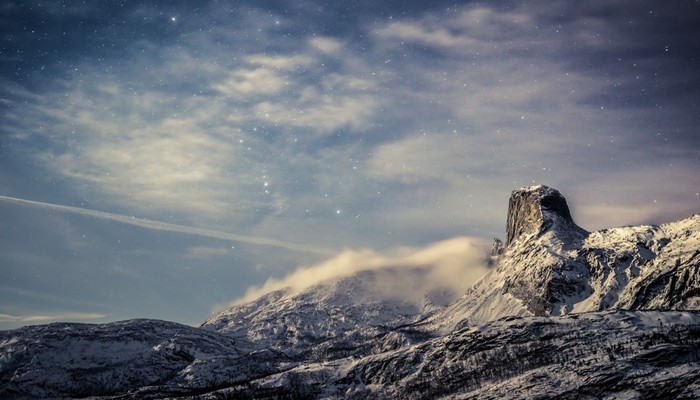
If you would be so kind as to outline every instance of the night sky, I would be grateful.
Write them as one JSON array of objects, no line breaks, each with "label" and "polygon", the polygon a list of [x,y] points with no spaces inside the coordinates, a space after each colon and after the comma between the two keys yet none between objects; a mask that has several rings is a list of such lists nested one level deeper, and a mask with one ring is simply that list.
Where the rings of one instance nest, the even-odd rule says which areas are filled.
[{"label": "night sky", "polygon": [[333,268],[336,254],[394,261],[435,242],[460,237],[485,248],[493,237],[503,238],[508,199],[512,189],[543,183],[559,189],[568,199],[575,221],[587,230],[682,219],[700,211],[700,8],[698,1],[569,1],[489,2],[421,1],[21,1],[3,1],[0,7],[0,329],[59,320],[93,322],[146,317],[196,324],[270,278],[280,279],[303,266]]}]

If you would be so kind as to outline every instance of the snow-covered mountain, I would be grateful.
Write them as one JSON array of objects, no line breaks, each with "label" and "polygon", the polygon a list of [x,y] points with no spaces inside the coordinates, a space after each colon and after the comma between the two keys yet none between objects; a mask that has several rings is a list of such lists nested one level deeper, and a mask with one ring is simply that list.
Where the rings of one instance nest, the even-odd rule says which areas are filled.
[{"label": "snow-covered mountain", "polygon": [[[448,288],[432,289],[421,284],[427,277],[430,266],[416,267],[389,267],[376,270],[366,270],[348,276],[321,282],[297,294],[289,289],[274,291],[252,302],[232,307],[214,315],[201,326],[205,329],[225,333],[229,336],[256,343],[260,346],[277,350],[298,358],[312,351],[317,353],[323,349],[327,350],[323,358],[333,358],[333,349],[345,349],[348,343],[356,343],[413,322],[420,317],[442,309],[460,297]],[[400,281],[407,285],[402,289],[407,293],[392,293],[383,286],[400,275]]]},{"label": "snow-covered mountain", "polygon": [[359,358],[347,358],[331,362],[309,362],[292,369],[251,382],[252,394],[275,390],[280,393],[310,395],[317,398],[392,399],[456,398],[465,399],[562,399],[599,398],[650,399],[665,398],[696,399],[700,389],[700,312],[607,311],[558,317],[511,317],[457,330],[447,335],[426,340],[420,343]]},{"label": "snow-covered mountain", "polygon": [[461,324],[475,324],[507,316],[553,316],[612,309],[640,310],[649,309],[671,310],[700,309],[700,215],[658,226],[650,225],[609,229],[588,233],[573,222],[565,199],[557,190],[544,186],[534,186],[514,191],[509,204],[506,244],[496,242],[494,249],[497,267],[483,278],[460,299],[441,313],[433,316],[430,320],[434,328],[448,331]]},{"label": "snow-covered mountain", "polygon": [[[0,332],[0,398],[74,398],[92,396],[110,396],[130,392],[136,397],[150,393],[161,393],[160,386],[165,385],[192,391],[201,385],[209,387],[233,380],[239,375],[247,378],[261,371],[277,371],[264,363],[244,362],[248,357],[263,359],[266,355],[254,354],[252,345],[226,336],[179,324],[153,320],[132,320],[100,325],[64,323],[25,327],[16,330]],[[279,363],[278,355],[267,355]]]},{"label": "snow-covered mountain", "polygon": [[[199,328],[152,320],[135,320],[99,325],[59,323],[0,332],[0,398],[516,398],[660,398],[699,398],[700,390],[700,215],[658,226],[623,227],[588,233],[574,223],[563,195],[543,185],[515,190],[510,198],[505,243],[496,240],[491,257],[495,267],[465,294],[422,284],[432,266],[384,267],[324,281],[300,291],[286,289],[273,291],[253,301],[237,305],[212,316]],[[386,288],[382,282],[399,281],[403,294]]]}]

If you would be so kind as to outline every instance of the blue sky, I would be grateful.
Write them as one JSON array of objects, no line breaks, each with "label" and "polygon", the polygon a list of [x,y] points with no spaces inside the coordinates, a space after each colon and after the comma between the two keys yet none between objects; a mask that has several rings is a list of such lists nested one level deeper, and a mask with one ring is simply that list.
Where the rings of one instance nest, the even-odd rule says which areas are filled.
[{"label": "blue sky", "polygon": [[660,223],[689,216],[700,211],[700,42],[700,6],[695,0],[664,4],[649,1],[533,2],[357,2],[141,1],[5,1],[0,7],[0,194],[0,254],[0,329],[64,319],[97,322],[136,317],[162,318],[192,324],[200,323],[215,309],[243,296],[249,287],[286,276],[301,266],[320,265],[351,248],[386,254],[460,236],[479,238],[503,237],[508,197],[513,189],[539,182],[559,189],[569,200],[575,220],[587,230],[642,223]]}]

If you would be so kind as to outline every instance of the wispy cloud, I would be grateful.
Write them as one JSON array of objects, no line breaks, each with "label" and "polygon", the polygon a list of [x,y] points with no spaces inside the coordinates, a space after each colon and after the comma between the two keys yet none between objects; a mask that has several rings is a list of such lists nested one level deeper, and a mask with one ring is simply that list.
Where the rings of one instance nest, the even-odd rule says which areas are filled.
[{"label": "wispy cloud", "polygon": [[22,315],[18,316],[16,315],[0,314],[0,323],[4,324],[8,323],[31,324],[38,324],[56,321],[81,321],[98,320],[106,318],[109,315],[97,313],[71,312],[63,312],[61,313],[56,313],[41,315]]},{"label": "wispy cloud", "polygon": [[223,87],[224,93],[235,98],[240,96],[247,90],[253,97],[252,114],[262,123],[272,124],[288,127],[302,128],[306,131],[312,130],[318,137],[326,137],[334,134],[336,130],[347,126],[359,130],[369,125],[373,117],[378,111],[381,101],[377,93],[378,79],[372,77],[368,67],[354,55],[344,48],[344,43],[332,38],[320,37],[313,37],[305,44],[300,55],[270,57],[262,54],[248,56],[245,60],[256,68],[232,72],[233,83]]},{"label": "wispy cloud", "polygon": [[5,201],[21,205],[39,207],[91,217],[113,221],[149,229],[187,234],[218,239],[240,242],[257,245],[279,247],[294,251],[318,253],[321,254],[331,254],[332,250],[320,248],[314,246],[287,242],[259,237],[241,235],[230,233],[157,221],[150,220],[136,217],[110,213],[82,208],[21,199],[5,196],[0,196],[0,201]]},{"label": "wispy cloud", "polygon": [[[694,208],[694,178],[688,174],[686,163],[697,157],[697,151],[667,153],[672,148],[680,149],[690,138],[683,117],[671,117],[676,131],[664,122],[679,109],[687,109],[687,102],[663,94],[666,85],[675,87],[679,75],[671,73],[668,66],[675,63],[680,71],[687,67],[681,58],[664,52],[663,38],[668,36],[661,21],[668,16],[665,12],[642,13],[629,5],[564,5],[566,13],[559,15],[542,2],[504,10],[482,6],[468,6],[393,22],[373,31],[388,59],[399,59],[397,75],[412,76],[411,96],[436,110],[431,122],[392,142],[378,145],[369,164],[379,179],[405,184],[407,193],[417,192],[435,182],[442,182],[441,193],[461,193],[462,209],[470,202],[495,211],[489,204],[501,204],[509,189],[535,182],[555,185],[571,195],[581,208],[583,222],[602,229],[601,221],[618,224],[657,220],[659,211],[669,218],[681,218]],[[638,205],[629,209],[622,197],[601,199],[597,194],[620,186],[642,188],[631,202]],[[683,198],[684,206],[661,210],[648,190],[651,181],[657,198],[670,191]],[[429,203],[459,209],[459,203],[446,202],[448,195],[434,194]],[[685,195],[676,186],[670,176],[682,177]],[[645,45],[640,47],[639,36],[647,38]],[[599,10],[607,9],[609,17],[602,17]],[[648,43],[657,43],[657,52]],[[630,212],[617,212],[626,206]],[[405,54],[408,46],[414,53]],[[498,221],[497,213],[489,218]]]},{"label": "wispy cloud", "polygon": [[[264,52],[219,55],[203,58],[198,55],[202,47],[212,46],[210,37],[188,38],[184,45],[159,47],[147,40],[133,44],[134,62],[116,67],[106,75],[101,66],[87,63],[75,69],[81,71],[46,89],[44,96],[32,98],[30,107],[20,105],[28,99],[10,95],[7,121],[12,122],[6,129],[14,131],[19,145],[34,146],[39,140],[41,148],[31,150],[38,162],[53,173],[74,183],[81,196],[90,197],[106,195],[110,205],[139,211],[146,214],[175,215],[184,220],[227,220],[240,226],[250,224],[285,206],[287,194],[269,187],[273,175],[284,175],[284,160],[302,152],[314,153],[319,145],[342,129],[361,130],[371,125],[382,101],[377,92],[378,81],[360,59],[351,53],[340,40],[320,36],[299,39],[301,47],[272,56]],[[318,167],[312,157],[297,157],[310,162],[308,169]],[[37,121],[48,121],[52,129],[37,125]]]},{"label": "wispy cloud", "polygon": [[519,46],[519,42],[513,40],[536,28],[530,15],[520,12],[506,12],[483,6],[459,8],[447,15],[430,14],[417,21],[404,21],[392,22],[375,31],[376,35],[384,39],[392,40],[396,39],[408,42],[414,42],[448,51],[457,52],[462,55],[482,56],[489,57],[498,52],[513,50],[522,51],[523,47]]},{"label": "wispy cloud", "polygon": [[[256,23],[246,18],[235,30],[228,24],[214,25],[209,32],[194,30],[176,42],[159,43],[147,36],[122,49],[133,62],[111,66],[106,74],[102,65],[84,61],[59,84],[50,85],[43,96],[8,96],[11,112],[4,114],[9,129],[26,143],[43,142],[42,148],[29,150],[43,167],[70,182],[85,199],[107,197],[102,203],[159,218],[167,214],[203,226],[217,220],[249,230],[264,229],[274,217],[296,222],[305,214],[326,215],[355,205],[357,196],[366,199],[361,213],[401,225],[398,215],[411,216],[420,210],[427,225],[456,220],[459,199],[467,198],[475,206],[493,203],[513,188],[539,181],[557,186],[577,175],[578,184],[591,189],[598,183],[596,169],[616,174],[636,167],[637,148],[650,141],[669,147],[655,138],[648,108],[620,107],[612,109],[610,92],[623,99],[640,87],[639,73],[648,74],[657,59],[635,54],[638,44],[628,30],[599,17],[593,7],[584,7],[564,19],[539,3],[505,10],[493,7],[468,5],[360,27],[368,31],[362,51],[346,37],[312,34],[280,35],[280,29],[297,21],[241,8],[232,14],[235,19],[250,11]],[[610,65],[580,62],[586,57],[609,56],[616,51],[635,71],[610,70]],[[165,23],[162,11],[145,7],[132,18]],[[486,230],[496,231],[500,209],[490,212],[494,220]],[[52,129],[35,124],[47,120]],[[612,14],[624,12],[623,8],[614,6]],[[651,179],[668,174],[659,170]],[[383,212],[398,213],[384,219]]]},{"label": "wispy cloud", "polygon": [[[284,288],[290,288],[294,294],[314,285],[332,279],[350,276],[361,271],[397,268],[397,272],[384,276],[384,281],[377,283],[387,296],[400,297],[406,300],[422,301],[422,295],[436,289],[448,288],[458,294],[463,292],[488,271],[487,263],[490,243],[482,239],[467,237],[458,237],[419,248],[405,247],[379,252],[370,249],[354,250],[346,250],[319,264],[299,268],[281,279],[270,278],[264,285],[250,287],[244,296],[231,304],[239,304],[254,300],[264,294]],[[401,268],[423,267],[427,270],[421,282],[410,282],[411,286],[419,286],[415,293],[405,290],[405,284],[414,277],[401,276]],[[417,292],[419,299],[415,298]]]},{"label": "wispy cloud", "polygon": [[23,326],[30,325],[48,324],[54,322],[70,322],[93,323],[104,322],[111,316],[108,314],[73,311],[66,311],[62,312],[57,312],[34,314],[35,313],[16,315],[0,313],[0,330],[11,329],[15,329]]}]

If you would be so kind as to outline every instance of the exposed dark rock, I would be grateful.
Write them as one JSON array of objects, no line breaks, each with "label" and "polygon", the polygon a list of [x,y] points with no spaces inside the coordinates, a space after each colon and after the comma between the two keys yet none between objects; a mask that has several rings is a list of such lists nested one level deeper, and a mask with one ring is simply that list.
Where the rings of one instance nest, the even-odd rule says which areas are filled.
[{"label": "exposed dark rock", "polygon": [[518,189],[512,192],[509,203],[506,232],[507,232],[506,247],[522,236],[546,231],[557,223],[569,225],[577,230],[581,230],[573,221],[565,198],[555,189],[542,185]]},{"label": "exposed dark rock", "polygon": [[505,248],[504,244],[500,239],[496,238],[494,238],[494,240],[492,244],[491,251],[490,255],[492,259],[495,259],[499,257],[503,252]]}]

